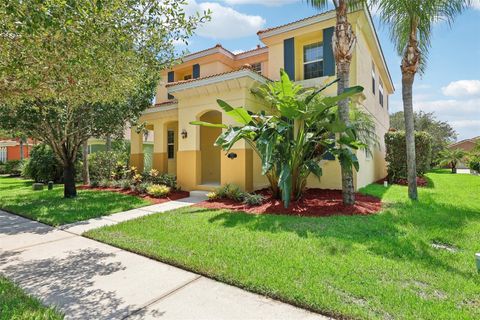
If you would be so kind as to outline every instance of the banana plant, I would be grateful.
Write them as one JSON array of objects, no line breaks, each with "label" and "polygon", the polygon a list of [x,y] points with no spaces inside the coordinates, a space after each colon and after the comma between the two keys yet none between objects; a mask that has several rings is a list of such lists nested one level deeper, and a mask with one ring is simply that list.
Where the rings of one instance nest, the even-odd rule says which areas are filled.
[{"label": "banana plant", "polygon": [[359,163],[354,151],[367,146],[359,140],[356,128],[341,121],[335,108],[340,100],[352,97],[362,92],[363,88],[359,86],[349,88],[340,95],[334,96],[326,96],[322,94],[325,89],[339,80],[335,80],[319,89],[305,89],[291,81],[286,73],[281,69],[279,81],[270,82],[252,91],[256,95],[265,101],[266,109],[256,113],[249,111],[243,107],[233,107],[223,100],[217,100],[220,107],[228,115],[236,121],[239,125],[230,126],[199,121],[189,122],[193,125],[222,128],[224,130],[216,140],[215,145],[228,152],[237,141],[244,140],[260,158],[262,163],[262,173],[268,178],[273,196],[282,200],[287,208],[292,198],[298,200],[305,189],[308,176],[312,174],[320,179],[322,172],[320,162],[327,153],[334,155],[343,166],[355,167],[359,171]]}]

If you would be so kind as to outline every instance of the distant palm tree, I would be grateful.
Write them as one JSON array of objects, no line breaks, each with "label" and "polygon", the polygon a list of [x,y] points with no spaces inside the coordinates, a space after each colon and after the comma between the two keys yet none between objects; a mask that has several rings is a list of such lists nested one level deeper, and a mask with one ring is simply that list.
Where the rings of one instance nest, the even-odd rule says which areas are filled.
[{"label": "distant palm tree", "polygon": [[452,173],[456,173],[456,168],[458,163],[465,159],[466,155],[465,151],[461,149],[447,149],[440,153],[440,165],[443,166],[448,166],[452,169]]},{"label": "distant palm tree", "polygon": [[402,56],[401,68],[402,76],[402,94],[404,109],[407,155],[408,197],[414,200],[418,199],[416,179],[416,170],[413,110],[412,91],[415,76],[418,72],[422,73],[425,69],[428,51],[431,46],[432,26],[439,21],[447,21],[450,25],[457,14],[461,13],[472,2],[468,0],[371,0],[370,3],[378,8],[381,20],[390,27],[390,35],[399,55]]},{"label": "distant palm tree", "polygon": [[[337,94],[343,93],[345,89],[349,87],[350,70],[350,66],[356,42],[356,37],[351,25],[348,20],[347,14],[349,9],[353,8],[357,8],[367,2],[363,0],[331,0],[334,5],[336,13],[336,23],[335,30],[332,41],[332,45],[337,69],[337,76],[339,80],[337,88]],[[355,202],[355,198],[353,176],[353,172],[352,168],[346,168],[342,167],[342,191],[344,204],[352,206]],[[344,123],[349,124],[349,98],[339,102],[338,114],[340,118]],[[330,0],[304,0],[309,4],[319,9],[327,9]]]}]

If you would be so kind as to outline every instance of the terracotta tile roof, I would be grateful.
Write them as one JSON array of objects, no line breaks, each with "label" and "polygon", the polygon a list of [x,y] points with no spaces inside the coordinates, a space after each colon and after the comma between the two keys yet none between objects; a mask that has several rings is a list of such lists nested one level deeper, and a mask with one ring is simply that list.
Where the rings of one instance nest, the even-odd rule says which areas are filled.
[{"label": "terracotta tile roof", "polygon": [[298,20],[285,24],[274,27],[273,27],[258,31],[257,34],[258,35],[274,30],[282,28],[288,26],[296,24],[314,18],[324,15],[325,15],[334,11],[336,10],[329,10],[315,15]]},{"label": "terracotta tile roof", "polygon": [[[175,82],[167,83],[166,86],[167,88],[182,84],[199,81],[202,80],[216,77],[237,72],[243,70],[252,70],[252,72],[254,72],[251,65],[247,64],[245,64],[239,68],[221,73],[211,75],[194,79],[184,80]],[[272,80],[264,76],[259,73],[256,73],[260,76],[268,80]]]},{"label": "terracotta tile roof", "polygon": [[158,107],[170,105],[179,103],[177,99],[173,99],[171,100],[170,100],[159,103],[154,104],[152,107]]}]

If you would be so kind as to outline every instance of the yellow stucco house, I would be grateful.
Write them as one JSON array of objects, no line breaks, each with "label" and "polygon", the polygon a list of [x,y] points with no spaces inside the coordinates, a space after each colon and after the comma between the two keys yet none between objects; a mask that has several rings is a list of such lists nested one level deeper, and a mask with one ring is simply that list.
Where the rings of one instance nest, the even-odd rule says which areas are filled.
[{"label": "yellow stucco house", "polygon": [[[244,142],[237,143],[232,150],[238,156],[234,159],[228,158],[225,153],[213,144],[221,129],[201,127],[190,125],[191,121],[199,120],[217,123],[233,124],[232,119],[223,113],[216,103],[217,99],[225,100],[233,106],[243,106],[257,110],[262,107],[262,102],[252,95],[251,89],[271,80],[278,80],[281,68],[285,69],[289,76],[305,87],[319,86],[335,77],[335,65],[331,43],[335,22],[335,11],[327,12],[258,32],[259,39],[265,46],[235,55],[220,45],[185,56],[174,68],[163,73],[157,92],[155,105],[145,111],[140,120],[146,123],[148,129],[153,131],[154,140],[152,167],[161,171],[177,175],[178,185],[185,190],[208,190],[227,183],[234,183],[248,192],[268,186],[266,178],[261,175],[261,161]],[[362,85],[365,89],[363,95],[356,103],[373,117],[381,145],[372,155],[360,150],[357,154],[360,162],[360,170],[354,174],[355,187],[359,188],[386,176],[385,151],[383,137],[389,127],[388,96],[393,93],[394,87],[369,13],[365,8],[349,13],[349,18],[358,39],[352,61],[350,85]],[[323,175],[320,181],[312,176],[307,186],[334,189],[341,189],[340,165],[336,160],[322,160]],[[144,169],[143,136],[136,133],[132,130],[131,163],[140,169]],[[327,93],[332,94],[337,90],[333,85]]]}]

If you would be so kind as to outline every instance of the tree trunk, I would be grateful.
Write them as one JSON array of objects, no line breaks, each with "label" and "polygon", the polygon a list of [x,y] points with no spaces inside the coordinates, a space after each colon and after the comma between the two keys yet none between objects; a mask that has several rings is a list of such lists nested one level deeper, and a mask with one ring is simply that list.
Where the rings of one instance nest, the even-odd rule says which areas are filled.
[{"label": "tree trunk", "polygon": [[416,200],[418,199],[416,176],[417,178],[416,169],[415,140],[413,107],[412,94],[414,78],[414,74],[402,72],[402,94],[404,110],[406,144],[407,166],[408,192],[409,199]]},{"label": "tree trunk", "polygon": [[64,172],[63,176],[64,184],[64,197],[67,198],[73,198],[77,196],[77,194],[75,182],[75,166],[73,162],[69,161],[70,162],[64,163]]},{"label": "tree trunk", "polygon": [[24,158],[24,143],[23,138],[21,138],[19,139],[20,153],[20,160],[22,160],[23,162]]},{"label": "tree trunk", "polygon": [[[356,42],[356,38],[351,26],[347,18],[348,10],[347,1],[343,0],[338,2],[338,6],[336,9],[336,25],[333,40],[332,38],[333,44],[335,60],[337,67],[337,76],[339,80],[337,88],[337,94],[342,94],[349,85],[350,64],[352,59],[353,51]],[[353,205],[355,202],[355,194],[353,178],[353,172],[352,168],[344,168],[343,165],[341,169],[342,181],[342,187],[343,203],[346,205]],[[349,116],[349,99],[346,99],[339,102],[338,107],[339,118],[346,124],[348,125],[350,121]]]},{"label": "tree trunk", "polygon": [[106,140],[106,145],[105,143],[106,149],[107,152],[111,151],[112,147],[112,144],[111,135],[107,135]]},{"label": "tree trunk", "polygon": [[88,140],[83,141],[82,152],[83,170],[82,174],[83,182],[84,185],[90,185],[89,169],[88,158]]}]

